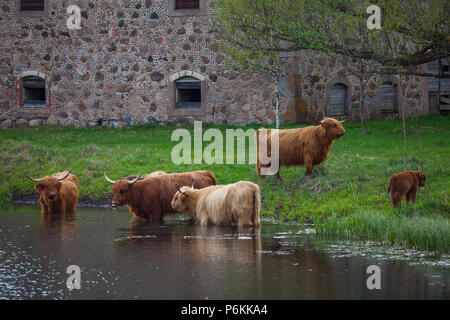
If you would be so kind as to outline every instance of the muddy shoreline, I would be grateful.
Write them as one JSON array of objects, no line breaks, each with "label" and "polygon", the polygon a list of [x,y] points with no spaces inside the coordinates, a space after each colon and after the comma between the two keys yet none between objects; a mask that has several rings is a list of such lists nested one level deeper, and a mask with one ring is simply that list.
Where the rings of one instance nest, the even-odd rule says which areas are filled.
[{"label": "muddy shoreline", "polygon": [[[97,198],[91,198],[87,196],[83,196],[79,198],[77,206],[81,207],[102,208],[110,208],[111,206],[113,195],[111,194],[107,194]],[[13,205],[37,205],[37,203],[39,196],[37,193],[23,195],[23,194],[14,193],[16,194],[12,194],[11,201]]]}]

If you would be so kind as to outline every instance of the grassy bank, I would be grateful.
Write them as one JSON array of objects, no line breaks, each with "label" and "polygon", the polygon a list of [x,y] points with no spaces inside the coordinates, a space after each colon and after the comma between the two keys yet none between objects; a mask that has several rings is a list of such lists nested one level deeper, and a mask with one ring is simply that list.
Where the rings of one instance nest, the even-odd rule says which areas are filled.
[{"label": "grassy bank", "polygon": [[[427,116],[419,119],[424,150],[424,170],[428,176],[426,186],[418,192],[416,205],[400,210],[392,210],[387,192],[387,186],[390,176],[403,170],[403,144],[401,120],[387,121],[372,121],[368,123],[368,134],[363,137],[359,123],[345,123],[346,135],[335,143],[326,164],[317,170],[315,179],[304,178],[305,168],[283,168],[281,174],[286,181],[279,183],[274,176],[258,182],[254,165],[174,165],[171,160],[171,150],[178,142],[171,142],[170,137],[175,126],[160,127],[142,126],[120,129],[101,128],[81,129],[64,128],[14,129],[0,131],[0,200],[4,205],[10,203],[12,193],[28,194],[33,192],[33,183],[23,177],[25,173],[38,177],[71,168],[80,180],[80,192],[81,196],[99,197],[111,191],[111,186],[102,177],[105,170],[111,178],[157,170],[176,172],[204,169],[212,170],[221,184],[231,183],[240,180],[250,180],[260,184],[263,197],[262,215],[280,220],[314,221],[318,228],[324,232],[356,235],[432,250],[448,251],[449,236],[448,231],[450,182],[449,178],[450,148],[450,122],[447,116]],[[420,162],[419,145],[413,119],[407,122],[408,136],[408,169],[417,170]],[[428,236],[426,230],[437,230],[437,239],[430,242],[418,240]],[[390,226],[391,231],[383,233],[379,227],[370,227],[371,223]],[[223,132],[231,126],[219,126]]]}]

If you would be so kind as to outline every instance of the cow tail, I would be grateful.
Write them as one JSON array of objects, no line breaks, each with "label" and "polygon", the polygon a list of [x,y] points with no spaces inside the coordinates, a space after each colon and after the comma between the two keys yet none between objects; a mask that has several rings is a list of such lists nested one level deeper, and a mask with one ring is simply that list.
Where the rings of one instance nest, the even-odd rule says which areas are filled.
[{"label": "cow tail", "polygon": [[254,226],[260,226],[260,210],[261,206],[260,191],[259,187],[256,185],[251,189],[253,189],[254,203],[253,207],[254,213]]}]

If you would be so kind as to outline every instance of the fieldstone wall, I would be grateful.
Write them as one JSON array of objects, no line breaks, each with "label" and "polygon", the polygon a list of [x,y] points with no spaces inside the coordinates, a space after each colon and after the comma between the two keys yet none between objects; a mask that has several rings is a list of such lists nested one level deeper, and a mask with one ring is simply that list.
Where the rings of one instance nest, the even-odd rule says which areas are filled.
[{"label": "fieldstone wall", "polygon": [[[240,73],[227,69],[224,65],[224,57],[214,43],[214,36],[210,30],[210,2],[206,6],[206,15],[192,16],[168,16],[167,0],[113,0],[109,1],[65,0],[50,0],[47,18],[17,17],[14,0],[3,0],[0,5],[0,40],[0,126],[4,128],[16,126],[48,124],[73,125],[79,127],[102,125],[118,127],[155,120],[160,122],[177,121],[170,115],[169,82],[170,76],[184,70],[202,74],[206,83],[206,105],[199,118],[205,121],[217,123],[247,124],[251,123],[270,124],[275,121],[275,109],[274,104],[276,85],[272,79],[248,73]],[[349,76],[339,63],[324,57],[300,53],[288,58],[288,75],[280,81],[282,94],[280,110],[281,122],[310,122],[322,118],[327,101],[327,84],[337,77],[347,78],[351,85],[352,104],[348,117],[358,119],[358,105],[359,83],[356,77]],[[39,72],[45,76],[48,97],[44,108],[31,108],[21,106],[21,77],[30,72]],[[419,78],[409,78],[402,83],[403,98],[414,111],[424,113],[428,111],[422,102],[423,81]],[[377,118],[377,89],[380,81],[375,78],[368,80],[368,99],[367,118]],[[69,16],[66,12],[68,5],[78,5],[81,9],[81,30],[69,30],[65,22]]]},{"label": "fieldstone wall", "polygon": [[[317,53],[297,52],[284,55],[289,60],[288,69],[288,75],[281,83],[282,93],[286,101],[286,109],[282,115],[285,122],[314,122],[326,116],[326,107],[329,101],[329,88],[335,84],[343,84],[348,87],[348,106],[346,110],[345,118],[357,122],[360,118],[360,79],[349,72],[348,68],[339,61]],[[401,86],[399,75],[373,75],[364,80],[364,119],[397,118],[402,106],[405,106],[405,116],[411,116],[428,114],[428,96],[426,90],[426,79],[415,76],[403,76]],[[383,114],[380,109],[380,87],[385,82],[393,82],[399,85],[397,110],[393,113]]]}]

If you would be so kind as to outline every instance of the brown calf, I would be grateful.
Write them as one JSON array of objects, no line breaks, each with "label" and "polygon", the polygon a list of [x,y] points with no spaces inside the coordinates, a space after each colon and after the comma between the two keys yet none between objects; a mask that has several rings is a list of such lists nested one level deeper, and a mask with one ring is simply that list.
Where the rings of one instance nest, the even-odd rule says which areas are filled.
[{"label": "brown calf", "polygon": [[400,173],[399,173],[392,176],[389,183],[388,192],[391,196],[392,203],[394,207],[398,207],[401,203],[402,198],[406,195],[406,201],[408,204],[411,200],[414,204],[418,187],[423,187],[425,184],[426,177],[425,173],[421,172],[413,171],[405,171]]}]

